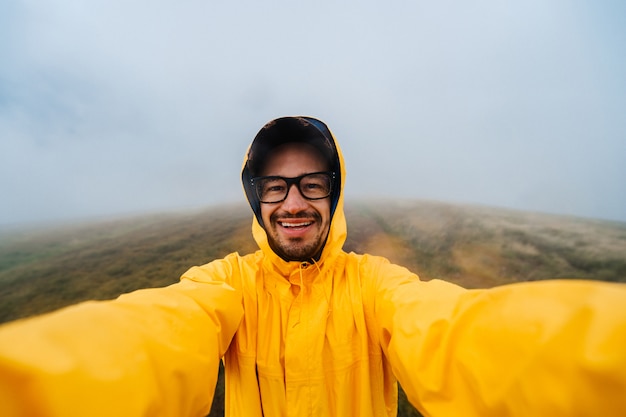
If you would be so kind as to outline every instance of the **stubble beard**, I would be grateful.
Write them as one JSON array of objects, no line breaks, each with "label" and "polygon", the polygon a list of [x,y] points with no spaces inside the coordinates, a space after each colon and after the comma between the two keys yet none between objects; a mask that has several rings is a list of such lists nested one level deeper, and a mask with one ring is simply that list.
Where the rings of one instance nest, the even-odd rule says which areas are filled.
[{"label": "stubble beard", "polygon": [[328,233],[328,226],[322,223],[322,217],[316,212],[288,216],[280,215],[282,219],[288,218],[292,219],[305,218],[314,218],[317,231],[314,237],[306,241],[302,238],[289,238],[281,237],[278,231],[281,226],[278,225],[277,219],[278,215],[273,213],[270,217],[270,230],[268,234],[267,232],[269,245],[275,253],[283,259],[289,261],[307,261],[317,258],[322,249]]}]

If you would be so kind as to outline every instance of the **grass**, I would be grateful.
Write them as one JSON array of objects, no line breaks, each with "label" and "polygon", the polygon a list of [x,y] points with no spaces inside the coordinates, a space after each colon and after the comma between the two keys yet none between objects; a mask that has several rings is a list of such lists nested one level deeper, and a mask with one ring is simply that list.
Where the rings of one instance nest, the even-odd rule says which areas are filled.
[{"label": "grass", "polygon": [[[442,278],[470,288],[485,288],[514,282],[555,278],[593,279],[626,282],[626,224],[621,223],[480,207],[470,207],[423,201],[382,201],[364,203],[356,201],[345,204],[349,230],[345,250],[379,254],[418,273],[422,279]],[[251,211],[243,205],[212,208],[199,212],[130,218],[35,230],[25,230],[0,233],[0,323],[47,312],[88,299],[110,299],[135,289],[164,286],[175,282],[190,266],[203,264],[232,252],[248,253],[257,249],[250,232]],[[419,416],[400,391],[399,416]],[[220,376],[215,397],[216,404],[211,415],[222,415],[223,380]]]},{"label": "grass", "polygon": [[347,213],[356,219],[357,229],[353,242],[360,251],[384,254],[394,262],[404,265],[417,272],[423,279],[442,278],[470,288],[483,288],[515,282],[558,278],[589,279],[622,282],[626,281],[626,224],[622,223],[472,206],[461,206],[430,202],[398,201],[387,201],[377,204],[355,204]]},{"label": "grass", "polygon": [[205,212],[118,220],[37,232],[22,232],[0,237],[0,322],[46,312],[87,299],[111,299],[122,293],[141,288],[165,286],[177,281],[179,276],[190,266],[221,257],[234,250],[250,251],[255,247],[249,231],[251,224],[247,209],[238,206],[216,209]]}]

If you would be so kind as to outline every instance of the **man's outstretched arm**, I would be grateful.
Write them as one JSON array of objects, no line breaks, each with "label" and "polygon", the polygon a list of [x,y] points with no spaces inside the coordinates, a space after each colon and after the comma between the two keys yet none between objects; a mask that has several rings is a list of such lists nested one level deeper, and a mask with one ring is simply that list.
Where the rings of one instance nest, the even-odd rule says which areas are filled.
[{"label": "man's outstretched arm", "polygon": [[587,281],[561,280],[513,284],[486,290],[464,290],[452,284],[437,280],[426,282],[402,278],[402,268],[391,265],[381,267],[381,279],[388,278],[377,299],[376,312],[380,325],[380,339],[394,372],[411,402],[431,416],[455,415],[493,417],[538,415],[562,416],[585,415],[622,416],[626,406],[626,285]]},{"label": "man's outstretched arm", "polygon": [[169,416],[196,415],[203,416],[209,413],[216,382],[219,363],[242,318],[241,295],[224,283],[198,283],[184,279],[179,283],[165,288],[141,290],[125,295],[113,301],[87,302],[36,318],[10,323],[0,327],[0,414],[4,417],[31,416],[135,416],[158,415]]}]

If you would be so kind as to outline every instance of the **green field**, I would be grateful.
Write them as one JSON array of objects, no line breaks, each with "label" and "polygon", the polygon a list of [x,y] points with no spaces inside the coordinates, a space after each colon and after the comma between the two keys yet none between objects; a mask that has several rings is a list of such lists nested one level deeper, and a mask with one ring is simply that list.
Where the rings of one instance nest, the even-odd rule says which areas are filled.
[{"label": "green field", "polygon": [[[464,206],[422,201],[381,201],[365,203],[354,201],[345,204],[349,230],[345,250],[382,255],[418,273],[422,279],[442,278],[470,288],[490,287],[514,282],[558,278],[587,279],[626,282],[626,224],[622,223],[473,206]],[[141,216],[0,232],[0,323],[43,313],[88,299],[109,299],[134,289],[167,285],[175,282],[190,266],[203,264],[232,252],[247,253],[257,248],[250,234],[251,212],[245,205],[235,205],[184,213]],[[406,402],[401,392],[400,416],[419,415]],[[216,393],[216,402],[222,401],[221,378]],[[221,415],[218,405],[211,415]]]}]

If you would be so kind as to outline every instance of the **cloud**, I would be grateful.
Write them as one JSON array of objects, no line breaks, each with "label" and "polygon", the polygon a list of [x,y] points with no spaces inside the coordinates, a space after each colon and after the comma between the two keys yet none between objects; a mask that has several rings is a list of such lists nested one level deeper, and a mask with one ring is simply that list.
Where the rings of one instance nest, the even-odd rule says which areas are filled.
[{"label": "cloud", "polygon": [[238,172],[249,141],[266,121],[282,115],[305,114],[323,118],[339,138],[348,162],[349,196],[384,195],[476,203],[626,221],[626,197],[622,191],[626,170],[626,123],[620,115],[626,103],[625,59],[621,51],[626,32],[618,17],[625,6],[603,2],[588,6],[566,2],[485,3],[453,5],[434,3],[325,3],[304,7],[292,2],[276,2],[274,7],[252,2],[241,5],[192,1],[183,3],[132,1],[59,2],[40,4],[20,0],[1,6],[0,67],[0,192],[7,197],[0,206],[0,224],[76,218],[148,210],[166,210],[243,200]]}]

